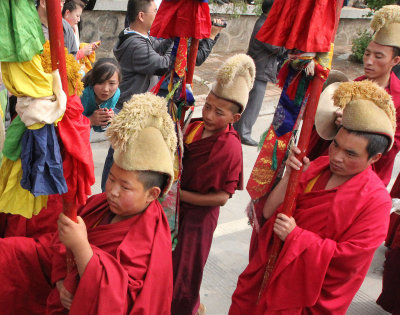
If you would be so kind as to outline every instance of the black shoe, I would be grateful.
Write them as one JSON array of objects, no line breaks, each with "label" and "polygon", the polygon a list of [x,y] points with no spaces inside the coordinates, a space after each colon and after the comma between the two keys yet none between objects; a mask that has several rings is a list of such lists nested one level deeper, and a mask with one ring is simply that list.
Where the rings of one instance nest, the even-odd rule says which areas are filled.
[{"label": "black shoe", "polygon": [[242,138],[241,141],[242,144],[250,146],[258,146],[258,142],[250,138]]}]

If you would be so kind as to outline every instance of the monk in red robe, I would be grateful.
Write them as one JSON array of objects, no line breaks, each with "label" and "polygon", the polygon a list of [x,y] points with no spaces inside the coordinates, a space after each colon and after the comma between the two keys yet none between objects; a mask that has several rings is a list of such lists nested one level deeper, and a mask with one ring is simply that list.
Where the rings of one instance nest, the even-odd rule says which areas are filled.
[{"label": "monk in red robe", "polygon": [[185,134],[184,141],[185,145],[180,200],[181,214],[179,221],[178,243],[173,253],[174,283],[174,289],[172,305],[172,314],[181,315],[204,314],[204,307],[200,302],[199,293],[204,269],[211,247],[213,235],[218,219],[220,207],[224,205],[237,189],[242,189],[243,165],[241,143],[239,136],[231,125],[238,120],[248,100],[248,95],[254,81],[255,69],[254,63],[251,58],[243,54],[239,54],[232,57],[225,62],[218,71],[217,80],[206,100],[202,114],[202,119],[191,122]]},{"label": "monk in red robe", "polygon": [[[170,314],[172,294],[172,266],[170,229],[165,214],[157,198],[169,190],[174,176],[173,159],[177,141],[172,120],[167,112],[165,100],[149,93],[136,96],[126,103],[119,116],[114,119],[107,132],[114,148],[114,162],[106,186],[106,193],[91,197],[86,205],[80,210],[77,224],[61,213],[58,222],[58,233],[43,235],[36,241],[32,239],[11,237],[0,241],[1,265],[0,278],[3,282],[0,291],[0,314],[108,314]],[[71,251],[73,259],[68,261],[70,269],[67,273],[66,248]]]},{"label": "monk in red robe", "polygon": [[[0,314],[42,314],[46,311],[50,314],[134,314],[138,312],[144,314],[152,314],[152,309],[159,314],[169,313],[172,290],[172,276],[171,249],[169,227],[161,206],[157,201],[152,202],[143,213],[117,223],[109,224],[115,216],[104,192],[90,198],[86,206],[79,211],[88,229],[88,237],[93,254],[81,275],[79,271],[79,264],[67,275],[66,264],[66,249],[58,240],[57,235],[51,240],[43,236],[39,238],[39,243],[27,238],[9,238],[0,241],[1,262],[2,266],[1,277],[6,284],[0,287]],[[63,225],[75,224],[64,216],[59,220],[68,221]]]},{"label": "monk in red robe", "polygon": [[[329,147],[329,156],[321,157],[309,164],[308,158],[303,158],[304,170],[301,179],[293,217],[289,217],[282,213],[282,204],[292,168],[299,170],[302,164],[293,154],[288,158],[286,174],[268,197],[263,210],[263,216],[267,220],[258,233],[258,249],[250,259],[248,266],[239,277],[236,290],[233,295],[229,314],[345,314],[352,299],[361,285],[370,265],[375,250],[384,240],[388,225],[388,216],[391,206],[391,199],[383,184],[371,167],[393,143],[395,125],[393,112],[394,108],[389,95],[372,82],[366,82],[365,95],[371,92],[372,88],[379,92],[374,104],[360,99],[351,99],[344,109],[342,126]],[[267,265],[270,257],[273,237],[277,237],[284,242],[283,247],[269,277],[264,279]],[[372,107],[373,115],[362,114],[366,106]],[[351,85],[342,91],[348,95],[351,90]],[[381,121],[387,127],[376,127]],[[380,100],[381,95],[385,97],[384,105]],[[300,153],[299,148],[293,148],[296,154]],[[370,126],[367,133],[364,126]],[[381,106],[391,109],[382,110]]]}]

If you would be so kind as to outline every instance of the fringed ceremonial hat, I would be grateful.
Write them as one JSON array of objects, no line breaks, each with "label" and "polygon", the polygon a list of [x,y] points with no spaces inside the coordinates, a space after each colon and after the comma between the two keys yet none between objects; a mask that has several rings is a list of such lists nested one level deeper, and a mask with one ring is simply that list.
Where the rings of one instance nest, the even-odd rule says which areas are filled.
[{"label": "fringed ceremonial hat", "polygon": [[377,44],[388,46],[394,46],[400,48],[400,6],[396,5],[388,5],[383,7],[375,13],[371,22],[371,28],[375,33],[373,39]]},{"label": "fringed ceremonial hat", "polygon": [[255,65],[253,59],[247,55],[243,54],[237,54],[228,59],[219,69],[217,73],[216,80],[212,87],[212,92],[219,97],[233,102],[239,104],[241,107],[240,113],[244,110],[248,101],[249,93],[253,86],[255,75]]},{"label": "fringed ceremonial hat", "polygon": [[372,81],[365,80],[365,81],[354,82],[334,83],[327,87],[321,95],[315,120],[315,123],[318,134],[323,138],[327,140],[333,139],[336,134],[337,130],[335,123],[336,116],[335,111],[339,108],[343,109],[342,125],[347,129],[355,131],[365,132],[386,135],[390,140],[389,151],[393,144],[396,127],[396,114],[394,105],[391,96],[382,88]]},{"label": "fringed ceremonial hat", "polygon": [[165,99],[148,92],[149,93],[135,95],[127,102],[124,103],[123,108],[118,115],[116,115],[106,132],[114,149],[114,161],[120,168],[130,171],[154,171],[168,175],[169,179],[167,184],[162,194],[167,193],[171,186],[174,178],[174,171],[173,166],[174,156],[177,144],[177,139],[173,122],[167,111],[167,104]]}]

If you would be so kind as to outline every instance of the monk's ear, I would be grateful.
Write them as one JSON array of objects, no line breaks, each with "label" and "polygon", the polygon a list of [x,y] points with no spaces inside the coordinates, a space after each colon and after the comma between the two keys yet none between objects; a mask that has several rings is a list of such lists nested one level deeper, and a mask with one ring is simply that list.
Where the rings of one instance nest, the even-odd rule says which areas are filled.
[{"label": "monk's ear", "polygon": [[147,200],[149,203],[155,200],[159,197],[161,193],[161,189],[158,187],[151,187],[147,192]]},{"label": "monk's ear", "polygon": [[393,58],[393,63],[394,65],[392,66],[395,66],[399,64],[400,62],[400,56],[397,56]]},{"label": "monk's ear", "polygon": [[369,162],[370,165],[375,163],[382,157],[382,153],[377,153],[377,154],[370,158],[368,162]]},{"label": "monk's ear", "polygon": [[234,123],[240,120],[241,116],[241,114],[239,113],[235,113],[233,116],[233,121]]}]

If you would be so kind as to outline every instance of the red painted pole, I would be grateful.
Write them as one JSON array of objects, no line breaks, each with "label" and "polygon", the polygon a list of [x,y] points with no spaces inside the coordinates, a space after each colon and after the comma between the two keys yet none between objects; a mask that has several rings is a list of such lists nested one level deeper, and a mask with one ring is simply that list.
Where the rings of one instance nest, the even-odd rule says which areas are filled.
[{"label": "red painted pole", "polygon": [[[48,24],[50,47],[51,52],[52,68],[53,71],[58,68],[61,79],[63,90],[67,96],[67,99],[69,95],[68,88],[65,52],[63,27],[62,25],[61,4],[60,0],[46,0],[46,7]],[[77,207],[74,199],[70,200],[63,194],[63,213],[73,221],[77,222]],[[72,271],[75,263],[72,252],[68,250],[66,256],[68,272]]]},{"label": "red painted pole", "polygon": [[[46,0],[46,7],[48,23],[49,36],[51,53],[52,67],[52,71],[58,69],[60,74],[63,89],[68,98],[68,88],[64,42],[64,36],[62,22],[61,9],[62,9],[60,0]],[[77,221],[77,209],[76,205],[75,200],[71,200],[67,199],[64,194],[63,199],[63,210],[64,214],[68,216],[71,220]]]},{"label": "red painted pole", "polygon": [[46,6],[48,25],[50,45],[51,50],[52,70],[58,69],[60,74],[62,84],[64,92],[68,97],[68,87],[67,78],[66,63],[64,45],[64,41],[62,21],[61,10],[61,4],[60,0],[46,0]]}]

